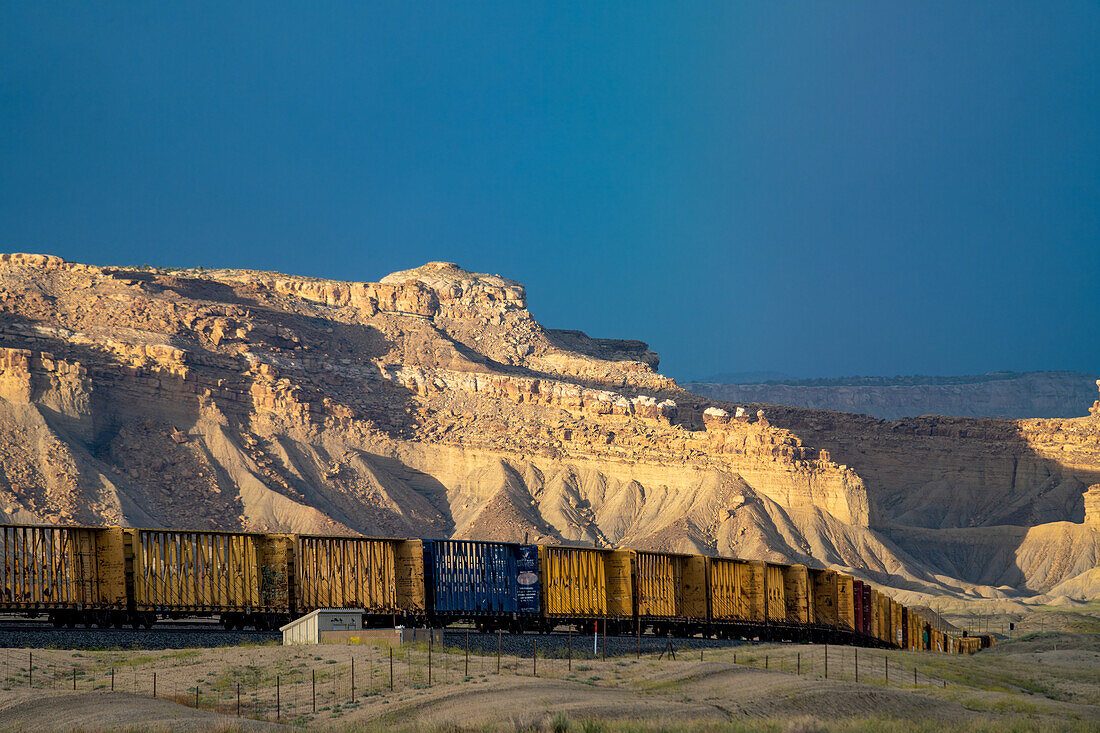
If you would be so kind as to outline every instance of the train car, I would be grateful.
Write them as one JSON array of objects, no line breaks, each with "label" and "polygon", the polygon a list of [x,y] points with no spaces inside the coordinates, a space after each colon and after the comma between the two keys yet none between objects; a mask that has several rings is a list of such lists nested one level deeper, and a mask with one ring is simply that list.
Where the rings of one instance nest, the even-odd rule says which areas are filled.
[{"label": "train car", "polygon": [[599,621],[612,624],[616,631],[630,631],[634,620],[634,609],[631,566],[631,551],[539,545],[538,550],[542,612],[546,624],[575,623],[583,628],[594,628]]},{"label": "train car", "polygon": [[[365,610],[368,624],[394,620],[398,617],[417,616],[425,611],[424,584],[424,549],[422,541],[392,538],[339,537],[311,535],[296,535],[292,537],[293,553],[293,602],[296,613],[304,613],[321,608],[360,608]],[[273,564],[279,565],[277,557]]]},{"label": "train car", "polygon": [[783,566],[769,563],[764,568],[765,590],[765,614],[767,622],[771,624],[784,624],[788,623]]},{"label": "train car", "polygon": [[59,527],[31,525],[2,525],[0,532],[0,610],[34,616],[45,612],[57,626],[77,624],[120,625],[128,619],[121,529],[115,528]]},{"label": "train car", "polygon": [[945,651],[945,634],[941,631],[931,626],[929,627],[930,641],[930,651],[943,652]]},{"label": "train car", "polygon": [[981,650],[982,646],[981,638],[977,637],[965,636],[958,639],[960,653],[965,654],[973,654]]},{"label": "train car", "polygon": [[675,627],[700,627],[706,623],[707,613],[706,558],[696,555],[646,551],[631,551],[635,612],[637,619],[637,630],[652,626],[656,633],[664,633]]},{"label": "train car", "polygon": [[814,623],[813,605],[809,571],[805,565],[782,566],[786,610],[786,618],[789,623],[805,626]]},{"label": "train car", "polygon": [[872,589],[869,583],[863,583],[860,596],[860,600],[862,619],[862,633],[870,637],[875,635],[872,629]]},{"label": "train car", "polygon": [[743,574],[744,582],[742,587],[743,591],[745,608],[748,618],[759,623],[765,623],[767,619],[767,590],[766,586],[767,564],[762,561],[747,561]]},{"label": "train car", "polygon": [[836,628],[839,622],[838,609],[837,572],[831,570],[811,569],[810,574],[812,583],[815,621],[819,625]]},{"label": "train car", "polygon": [[879,626],[878,591],[872,587],[866,586],[865,591],[866,602],[864,611],[868,627],[868,633],[872,638],[881,639]]},{"label": "train car", "polygon": [[892,598],[889,599],[891,611],[891,627],[893,636],[891,644],[899,648],[903,648],[903,633],[902,628],[903,624],[902,613],[903,606]]},{"label": "train car", "polygon": [[238,620],[265,628],[290,612],[290,599],[286,593],[264,593],[261,563],[267,536],[244,533],[124,529],[124,547],[133,587],[132,610],[134,622],[149,626],[159,614],[176,617],[222,615],[229,627]]},{"label": "train car", "polygon": [[847,631],[856,631],[855,608],[855,597],[854,578],[846,573],[837,572],[836,576],[838,628]]},{"label": "train car", "polygon": [[472,620],[481,632],[505,628],[514,632],[537,627],[540,615],[540,590],[537,546],[506,543],[459,540],[432,540],[423,542],[423,582],[430,623],[442,626],[460,620]]},{"label": "train car", "polygon": [[717,622],[747,621],[752,619],[745,589],[750,583],[750,568],[747,562],[727,558],[707,557],[708,596],[711,620]]},{"label": "train car", "polygon": [[890,597],[885,594],[880,594],[880,604],[881,622],[880,627],[881,639],[884,643],[892,646],[895,645],[894,637],[893,608]]},{"label": "train car", "polygon": [[862,600],[863,582],[853,578],[853,617],[854,621],[853,628],[858,633],[863,633],[863,607]]},{"label": "train car", "polygon": [[926,634],[926,623],[922,615],[910,608],[911,627],[910,634],[910,647],[915,651],[923,651],[927,649]]}]

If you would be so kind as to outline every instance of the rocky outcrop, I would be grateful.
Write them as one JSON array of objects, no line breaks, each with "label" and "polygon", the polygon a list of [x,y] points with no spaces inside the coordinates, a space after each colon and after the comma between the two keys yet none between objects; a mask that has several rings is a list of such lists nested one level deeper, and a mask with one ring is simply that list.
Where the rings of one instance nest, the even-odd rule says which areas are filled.
[{"label": "rocky outcrop", "polygon": [[1094,484],[1087,490],[1083,496],[1084,524],[1093,526],[1100,527],[1100,484]]},{"label": "rocky outcrop", "polygon": [[[966,595],[969,580],[901,531],[961,534],[1006,523],[1031,526],[1092,522],[1094,503],[1083,487],[1100,482],[1096,419],[1041,421],[922,419],[889,423],[860,416],[702,399],[656,372],[657,357],[640,341],[593,339],[579,332],[546,330],[526,311],[526,292],[519,283],[437,262],[370,282],[338,282],[251,271],[136,270],[78,265],[45,255],[0,256],[0,509],[9,519],[403,535],[533,539],[724,553],[833,566],[909,592]],[[1089,556],[1079,553],[1057,564],[1030,563],[1019,586],[1029,592],[1066,580],[1058,573],[1078,572]],[[1045,529],[1030,546],[1048,553],[1059,532]]]}]

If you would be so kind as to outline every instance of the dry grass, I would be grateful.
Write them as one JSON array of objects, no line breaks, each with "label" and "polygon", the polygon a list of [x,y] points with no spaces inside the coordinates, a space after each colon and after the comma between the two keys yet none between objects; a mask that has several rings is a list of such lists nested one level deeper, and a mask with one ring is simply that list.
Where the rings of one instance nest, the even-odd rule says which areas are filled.
[{"label": "dry grass", "polygon": [[[193,710],[197,685],[200,710],[211,713],[210,725],[235,726],[238,684],[243,717],[298,726],[358,729],[605,731],[678,730],[725,731],[1000,730],[1097,729],[1100,725],[1100,639],[1092,635],[1034,635],[972,656],[869,650],[858,651],[849,647],[828,647],[829,679],[825,678],[825,646],[777,644],[747,646],[682,655],[675,661],[649,655],[578,661],[539,658],[535,677],[530,658],[501,657],[499,675],[496,656],[471,654],[469,670],[460,651],[433,652],[430,685],[426,649],[401,649],[395,653],[392,692],[387,650],[354,646],[298,647],[262,646],[150,652],[35,650],[34,689],[29,689],[27,650],[0,650],[0,728],[36,727],[34,699],[27,693],[41,691],[43,701],[71,695],[74,669],[78,695],[109,694],[113,669],[115,692],[152,703],[154,672],[159,704],[177,703]],[[20,702],[16,719],[7,718],[13,700]],[[118,723],[141,726],[140,718]],[[350,676],[355,661],[355,690]]]}]

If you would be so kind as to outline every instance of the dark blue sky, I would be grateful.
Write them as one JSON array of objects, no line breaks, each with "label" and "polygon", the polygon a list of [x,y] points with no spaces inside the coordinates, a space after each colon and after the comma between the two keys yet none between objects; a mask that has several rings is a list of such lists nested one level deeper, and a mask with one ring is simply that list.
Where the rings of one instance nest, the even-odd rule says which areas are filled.
[{"label": "dark blue sky", "polygon": [[476,4],[476,15],[454,3],[352,3],[319,11],[262,2],[230,9],[227,3],[5,3],[0,19],[0,250],[46,252],[93,263],[246,267],[353,280],[376,280],[391,271],[441,259],[523,281],[535,316],[549,326],[646,340],[662,354],[664,372],[683,378],[730,371],[769,370],[800,376],[976,373],[992,370],[1100,369],[1100,5],[1096,2],[876,2]]}]

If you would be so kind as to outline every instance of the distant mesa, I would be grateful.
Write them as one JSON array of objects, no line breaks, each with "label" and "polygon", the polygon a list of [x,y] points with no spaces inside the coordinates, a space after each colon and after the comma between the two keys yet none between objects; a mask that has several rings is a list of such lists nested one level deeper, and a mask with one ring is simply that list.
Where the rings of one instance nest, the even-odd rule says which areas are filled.
[{"label": "distant mesa", "polygon": [[1082,406],[1092,400],[1097,375],[1072,372],[1033,372],[1025,373],[997,372],[988,374],[951,377],[859,377],[828,379],[779,379],[735,382],[707,381],[684,383],[685,388],[700,396],[732,402],[779,404],[814,409],[845,411],[890,420],[923,415],[942,415],[963,417],[1038,418],[1074,417],[1082,415]]}]

